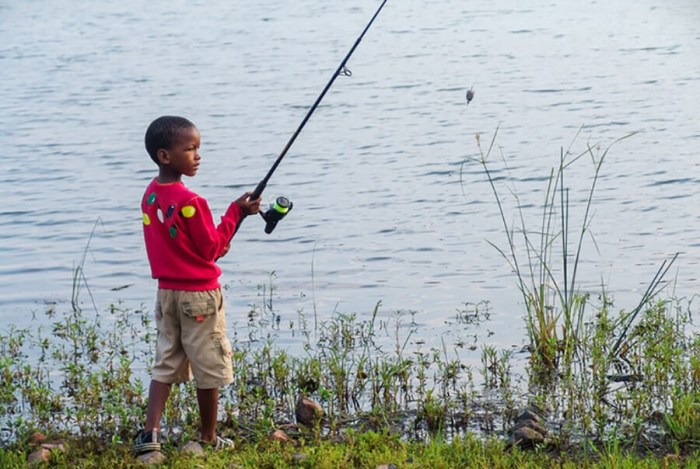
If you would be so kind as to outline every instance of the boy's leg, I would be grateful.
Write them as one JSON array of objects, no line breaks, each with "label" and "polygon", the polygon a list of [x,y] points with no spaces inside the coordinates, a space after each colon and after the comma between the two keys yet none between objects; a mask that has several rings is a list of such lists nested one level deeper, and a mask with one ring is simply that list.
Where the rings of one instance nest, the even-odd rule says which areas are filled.
[{"label": "boy's leg", "polygon": [[189,362],[180,341],[180,320],[178,312],[178,297],[180,292],[175,290],[158,289],[155,311],[155,319],[157,331],[156,353],[149,390],[145,427],[136,436],[132,450],[136,454],[161,450],[160,422],[171,390],[171,383],[185,382],[191,378]]},{"label": "boy's leg", "polygon": [[132,448],[133,454],[143,454],[161,450],[160,421],[172,386],[152,379],[150,384],[145,428],[136,435]]},{"label": "boy's leg", "polygon": [[171,390],[171,383],[179,383],[188,381],[191,377],[189,361],[180,340],[180,332],[179,301],[180,291],[159,288],[155,309],[155,319],[157,331],[157,337],[155,358],[150,385],[145,430],[159,429],[162,415]]},{"label": "boy's leg", "polygon": [[218,388],[204,389],[197,388],[197,397],[200,414],[201,423],[200,430],[201,439],[205,441],[212,442],[216,442],[216,430],[218,411],[218,402],[219,392]]},{"label": "boy's leg", "polygon": [[197,396],[201,419],[200,436],[202,440],[213,444],[215,449],[221,449],[232,446],[232,441],[217,437],[217,428],[219,388],[233,382],[231,355],[231,347],[226,335],[226,326],[224,306],[220,288],[215,290],[187,292],[187,299],[183,293],[181,325],[181,342],[192,367],[192,371],[197,385]]},{"label": "boy's leg", "polygon": [[144,431],[150,431],[154,429],[160,430],[160,423],[163,412],[164,412],[166,403],[170,393],[171,385],[154,380],[151,380],[149,392],[146,421]]}]

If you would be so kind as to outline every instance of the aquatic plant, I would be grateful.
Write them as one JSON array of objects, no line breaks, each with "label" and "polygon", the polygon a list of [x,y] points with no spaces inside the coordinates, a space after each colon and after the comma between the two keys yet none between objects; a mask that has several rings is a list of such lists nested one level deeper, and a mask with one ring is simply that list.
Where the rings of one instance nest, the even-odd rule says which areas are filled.
[{"label": "aquatic plant", "polygon": [[[539,226],[532,231],[526,223],[528,219],[514,187],[508,191],[515,201],[518,223],[515,227],[507,222],[506,204],[499,188],[503,179],[495,176],[489,160],[494,147],[497,131],[487,150],[482,150],[480,136],[476,136],[479,156],[476,160],[483,169],[497,204],[508,247],[503,249],[490,242],[507,261],[513,271],[525,304],[530,356],[529,368],[531,399],[545,406],[559,423],[557,439],[561,445],[583,439],[607,444],[621,438],[630,446],[656,446],[662,432],[658,416],[664,415],[666,435],[685,435],[682,440],[693,445],[697,443],[689,430],[697,421],[689,410],[688,401],[697,402],[697,394],[693,392],[696,357],[692,347],[698,336],[692,331],[690,309],[683,310],[679,299],[657,300],[658,296],[668,283],[665,277],[678,254],[662,264],[634,309],[616,314],[611,311],[613,302],[602,284],[596,302],[591,293],[581,290],[578,278],[584,243],[590,233],[594,193],[603,163],[612,146],[631,135],[618,139],[601,153],[589,144],[579,155],[561,149],[558,166],[550,170]],[[585,157],[592,163],[593,172],[581,212],[582,218],[576,229],[572,222],[569,190],[565,176],[572,165]],[[485,348],[484,353],[484,377],[487,384],[494,385],[496,364],[495,351]],[[672,402],[683,412],[686,420],[673,418]]]}]

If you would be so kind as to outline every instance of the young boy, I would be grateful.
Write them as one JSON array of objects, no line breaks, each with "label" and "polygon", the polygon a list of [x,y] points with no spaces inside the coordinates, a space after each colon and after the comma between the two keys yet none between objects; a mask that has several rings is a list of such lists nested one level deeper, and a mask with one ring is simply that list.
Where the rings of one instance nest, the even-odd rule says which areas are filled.
[{"label": "young boy", "polygon": [[188,189],[182,182],[182,176],[195,177],[200,163],[200,135],[194,124],[185,118],[174,116],[162,116],[150,123],[145,136],[146,150],[159,169],[158,176],[148,185],[141,203],[145,243],[153,278],[159,280],[155,311],[157,332],[156,356],[149,393],[145,428],[136,436],[133,451],[138,454],[161,450],[160,422],[172,384],[184,382],[194,377],[197,387],[197,398],[200,414],[200,437],[203,442],[212,444],[216,449],[232,445],[232,441],[216,436],[219,388],[232,382],[231,346],[227,338],[225,315],[219,280],[221,269],[214,262],[228,252],[230,240],[244,217],[259,212],[260,199],[249,201],[250,193],[246,193],[230,204],[217,227],[205,199]]}]

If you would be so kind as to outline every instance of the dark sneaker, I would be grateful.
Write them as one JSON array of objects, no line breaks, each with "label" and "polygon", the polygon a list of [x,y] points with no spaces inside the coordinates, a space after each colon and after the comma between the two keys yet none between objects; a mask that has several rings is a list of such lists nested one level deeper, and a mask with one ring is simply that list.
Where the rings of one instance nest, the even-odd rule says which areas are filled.
[{"label": "dark sneaker", "polygon": [[132,452],[137,455],[149,452],[161,450],[161,435],[159,431],[155,429],[148,431],[141,430],[136,437],[132,448]]}]

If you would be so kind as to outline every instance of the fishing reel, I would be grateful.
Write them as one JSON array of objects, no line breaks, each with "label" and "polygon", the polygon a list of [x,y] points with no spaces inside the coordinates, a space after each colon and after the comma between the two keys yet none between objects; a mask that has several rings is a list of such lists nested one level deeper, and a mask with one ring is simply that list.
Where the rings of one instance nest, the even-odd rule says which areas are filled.
[{"label": "fishing reel", "polygon": [[266,222],[265,233],[270,234],[275,228],[278,222],[286,216],[292,208],[293,204],[287,197],[279,196],[270,205],[266,212],[259,212],[261,216]]}]

